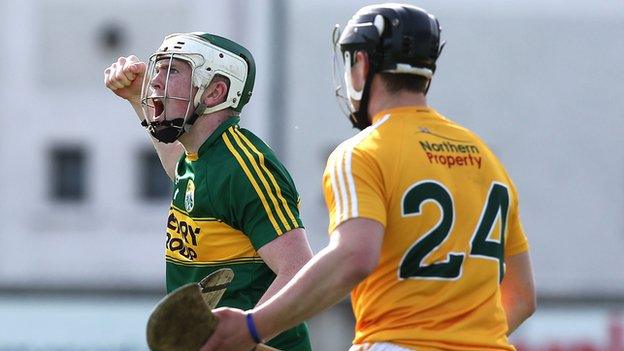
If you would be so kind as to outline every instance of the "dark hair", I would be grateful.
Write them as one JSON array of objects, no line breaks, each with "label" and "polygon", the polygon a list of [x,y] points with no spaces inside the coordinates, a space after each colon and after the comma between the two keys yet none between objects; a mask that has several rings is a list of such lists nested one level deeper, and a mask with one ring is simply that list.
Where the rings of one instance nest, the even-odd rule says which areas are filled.
[{"label": "dark hair", "polygon": [[230,83],[230,78],[226,76],[219,74],[215,74],[212,81],[210,82],[223,81],[227,86],[229,91]]},{"label": "dark hair", "polygon": [[429,79],[423,76],[418,75],[401,73],[402,74],[394,73],[386,73],[382,72],[380,75],[388,92],[393,93],[397,93],[403,90],[410,91],[408,92],[426,93],[427,88]]}]

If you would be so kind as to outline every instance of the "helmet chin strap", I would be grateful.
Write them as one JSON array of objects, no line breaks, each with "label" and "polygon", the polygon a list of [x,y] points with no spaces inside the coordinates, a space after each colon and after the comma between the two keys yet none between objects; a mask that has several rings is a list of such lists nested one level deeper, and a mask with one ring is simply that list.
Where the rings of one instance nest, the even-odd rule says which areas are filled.
[{"label": "helmet chin strap", "polygon": [[145,127],[152,136],[161,142],[166,143],[173,143],[182,135],[184,131],[183,127],[184,123],[184,118],[177,118],[172,120],[166,120],[161,122],[153,123],[149,123],[144,120],[140,124]]},{"label": "helmet chin strap", "polygon": [[[352,68],[351,63],[352,59],[349,51],[345,51],[344,56],[345,67],[344,70],[344,77],[345,83],[347,90],[348,97],[353,100],[360,101],[362,98],[363,90],[358,91],[353,87],[352,80],[351,70]],[[353,104],[349,101],[351,106],[353,110]]]},{"label": "helmet chin strap", "polygon": [[[366,128],[371,125],[368,113],[368,109],[370,97],[370,91],[372,83],[373,78],[377,70],[376,64],[371,60],[369,60],[369,70],[367,74],[363,89],[364,90],[360,91],[359,108],[351,113],[349,117],[352,124],[356,129],[362,130]],[[351,89],[351,81],[347,84]],[[348,78],[352,78],[350,74],[348,74]],[[350,62],[349,64],[349,73],[350,71]],[[349,57],[346,54],[345,57]]]},{"label": "helmet chin strap", "polygon": [[368,108],[370,93],[370,88],[374,74],[371,65],[371,70],[369,70],[362,93],[362,96],[360,101],[359,108],[350,114],[350,120],[355,128],[362,130],[366,128],[371,125],[371,123],[368,114]]}]

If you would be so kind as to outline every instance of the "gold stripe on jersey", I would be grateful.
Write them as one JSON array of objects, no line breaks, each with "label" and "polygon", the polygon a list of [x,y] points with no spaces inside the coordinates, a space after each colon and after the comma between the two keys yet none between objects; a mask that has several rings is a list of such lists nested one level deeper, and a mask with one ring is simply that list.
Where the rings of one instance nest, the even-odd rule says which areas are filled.
[{"label": "gold stripe on jersey", "polygon": [[[192,217],[193,220],[197,222],[202,221],[221,221],[220,219],[213,217]],[[172,204],[171,203],[171,208],[172,208],[179,212],[184,214],[185,215],[189,216],[189,213],[183,209],[181,209],[176,206]]]},{"label": "gold stripe on jersey", "polygon": [[235,149],[228,137],[226,133],[222,133],[222,137],[227,147],[238,162],[258,195],[261,201],[269,219],[277,234],[282,234],[282,231],[278,224],[268,203],[262,191],[241,156]]},{"label": "gold stripe on jersey", "polygon": [[210,262],[190,262],[178,259],[170,256],[166,256],[166,261],[180,265],[196,267],[200,267],[221,266],[225,264],[230,265],[241,264],[258,263],[262,264],[265,262],[259,257],[253,257],[243,258],[231,260],[226,260]]},{"label": "gold stripe on jersey", "polygon": [[190,153],[186,154],[186,160],[193,162],[193,161],[197,161],[199,158],[198,153]]},{"label": "gold stripe on jersey", "polygon": [[275,190],[280,201],[288,215],[290,219],[292,224],[295,228],[299,226],[298,223],[288,205],[286,200],[282,194],[281,189],[272,173],[270,171],[266,166],[264,160],[264,154],[259,151],[247,137],[237,128],[233,130],[252,150],[258,157],[260,161],[260,165],[262,169],[268,176]]},{"label": "gold stripe on jersey", "polygon": [[290,231],[292,229],[279,206],[278,202],[266,178],[260,168],[256,160],[251,153],[248,147],[246,147],[235,132],[233,127],[229,127],[228,131],[231,135],[239,148],[243,151],[255,171],[256,176],[259,178],[275,209],[280,220],[286,231]]},{"label": "gold stripe on jersey", "polygon": [[258,256],[249,239],[244,233],[219,220],[196,220],[173,207],[169,211],[166,229],[167,236],[166,247],[166,257],[174,260],[191,264],[203,264],[235,260],[248,260]]}]

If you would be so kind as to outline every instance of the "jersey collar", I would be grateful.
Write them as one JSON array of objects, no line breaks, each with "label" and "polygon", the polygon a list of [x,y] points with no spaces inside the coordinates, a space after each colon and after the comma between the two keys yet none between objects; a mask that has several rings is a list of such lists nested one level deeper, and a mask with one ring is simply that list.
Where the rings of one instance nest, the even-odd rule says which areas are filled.
[{"label": "jersey collar", "polygon": [[403,107],[398,107],[384,110],[378,113],[373,117],[372,122],[373,124],[385,116],[388,115],[396,116],[401,115],[413,115],[418,114],[437,115],[437,112],[432,108],[428,106],[401,106]]},{"label": "jersey collar", "polygon": [[208,150],[215,141],[230,127],[239,123],[241,117],[237,116],[232,116],[219,125],[201,146],[198,152],[198,157],[199,157]]}]

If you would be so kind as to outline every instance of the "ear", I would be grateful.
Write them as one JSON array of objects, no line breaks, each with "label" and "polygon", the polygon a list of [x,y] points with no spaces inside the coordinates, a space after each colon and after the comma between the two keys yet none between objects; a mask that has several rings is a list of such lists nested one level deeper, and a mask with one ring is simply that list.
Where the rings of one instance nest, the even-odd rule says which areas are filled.
[{"label": "ear", "polygon": [[214,80],[213,80],[206,89],[203,94],[202,99],[203,103],[208,107],[213,107],[223,102],[227,99],[228,90],[228,86],[224,81],[220,80]]},{"label": "ear", "polygon": [[363,51],[358,51],[355,55],[355,60],[354,64],[352,68],[352,72],[353,87],[358,91],[362,91],[366,81],[366,78],[370,68],[367,54]]}]

